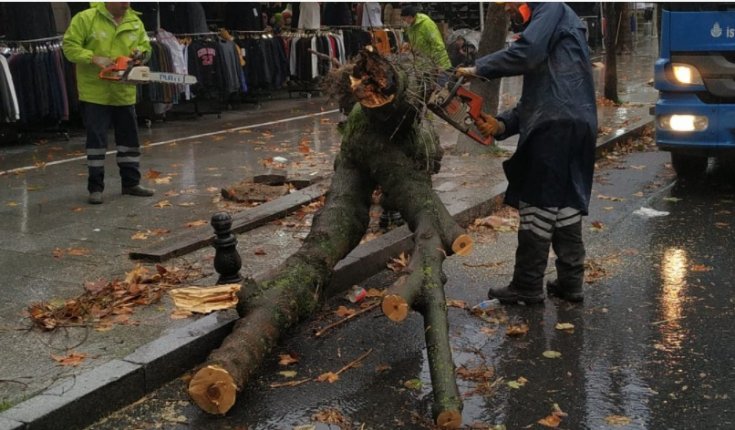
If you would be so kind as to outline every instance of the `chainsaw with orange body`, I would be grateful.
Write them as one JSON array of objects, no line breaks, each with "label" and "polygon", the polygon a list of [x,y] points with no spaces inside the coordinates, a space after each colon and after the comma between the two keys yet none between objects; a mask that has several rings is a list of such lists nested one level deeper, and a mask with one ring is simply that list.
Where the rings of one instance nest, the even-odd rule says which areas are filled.
[{"label": "chainsaw with orange body", "polygon": [[112,64],[102,69],[99,74],[99,78],[112,81],[128,84],[162,83],[191,85],[197,83],[196,76],[164,72],[151,72],[149,67],[142,65],[142,54],[135,54],[131,57],[121,56],[116,58]]},{"label": "chainsaw with orange body", "polygon": [[431,95],[427,103],[427,107],[433,112],[445,120],[451,125],[474,140],[484,145],[492,145],[494,141],[492,136],[484,137],[479,131],[477,127],[477,123],[484,120],[481,115],[482,112],[483,98],[463,87],[464,78],[460,77],[455,81],[450,81],[435,90]]}]

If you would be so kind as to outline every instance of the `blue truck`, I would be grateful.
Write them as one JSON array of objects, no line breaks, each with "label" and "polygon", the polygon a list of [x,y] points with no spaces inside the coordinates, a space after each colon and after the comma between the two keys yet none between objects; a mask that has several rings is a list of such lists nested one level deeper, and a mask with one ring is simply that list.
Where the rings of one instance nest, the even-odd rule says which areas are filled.
[{"label": "blue truck", "polygon": [[660,26],[660,44],[659,57],[656,62],[654,84],[659,93],[659,98],[655,106],[656,126],[656,142],[659,148],[670,152],[672,164],[679,177],[698,175],[706,171],[709,157],[724,155],[735,150],[735,3],[686,2],[682,3],[658,3],[662,8]]}]

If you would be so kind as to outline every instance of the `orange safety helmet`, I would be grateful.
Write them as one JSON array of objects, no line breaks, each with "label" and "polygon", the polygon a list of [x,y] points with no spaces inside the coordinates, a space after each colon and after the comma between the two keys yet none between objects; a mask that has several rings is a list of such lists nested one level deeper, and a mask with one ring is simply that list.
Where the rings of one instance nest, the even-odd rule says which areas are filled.
[{"label": "orange safety helmet", "polygon": [[521,15],[523,19],[523,24],[525,24],[530,20],[532,12],[530,7],[529,7],[527,3],[524,3],[519,6],[518,10]]}]

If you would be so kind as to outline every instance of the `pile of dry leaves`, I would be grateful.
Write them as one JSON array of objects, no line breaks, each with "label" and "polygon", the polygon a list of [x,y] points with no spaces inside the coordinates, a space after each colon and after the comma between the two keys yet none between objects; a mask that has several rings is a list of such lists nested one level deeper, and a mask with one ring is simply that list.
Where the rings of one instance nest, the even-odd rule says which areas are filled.
[{"label": "pile of dry leaves", "polygon": [[202,277],[201,270],[190,267],[168,269],[160,265],[155,265],[155,273],[142,266],[138,266],[126,274],[124,281],[117,279],[110,281],[103,280],[85,283],[85,292],[76,298],[65,300],[60,303],[43,302],[31,304],[26,310],[33,325],[45,331],[51,331],[61,327],[75,327],[90,326],[99,331],[109,330],[115,324],[130,324],[130,317],[135,307],[158,302],[163,294],[171,287]]}]

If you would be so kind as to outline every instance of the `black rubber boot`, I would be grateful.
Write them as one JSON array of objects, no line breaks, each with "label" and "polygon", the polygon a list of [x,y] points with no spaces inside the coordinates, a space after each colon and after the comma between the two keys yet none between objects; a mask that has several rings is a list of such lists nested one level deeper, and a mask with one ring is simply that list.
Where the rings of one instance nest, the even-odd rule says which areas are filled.
[{"label": "black rubber boot", "polygon": [[497,298],[502,304],[514,304],[522,302],[529,304],[541,303],[544,301],[543,280],[548,260],[550,239],[546,239],[529,230],[519,230],[513,279],[509,286],[501,287],[491,287],[488,292],[488,298]]},{"label": "black rubber boot", "polygon": [[557,257],[556,262],[557,280],[547,283],[547,294],[573,302],[583,302],[584,263],[585,259],[585,250],[582,238],[582,223],[579,222],[574,224],[560,228],[555,229],[552,238],[552,246]]},{"label": "black rubber boot", "polygon": [[490,287],[488,294],[488,299],[496,299],[503,304],[517,304],[521,303],[530,304],[536,304],[543,303],[545,298],[542,290],[538,293],[514,289],[513,284],[503,287]]},{"label": "black rubber boot", "polygon": [[577,288],[573,287],[560,286],[558,280],[555,280],[547,282],[547,292],[549,296],[557,297],[570,302],[582,302],[584,299],[584,295],[581,286]]}]

